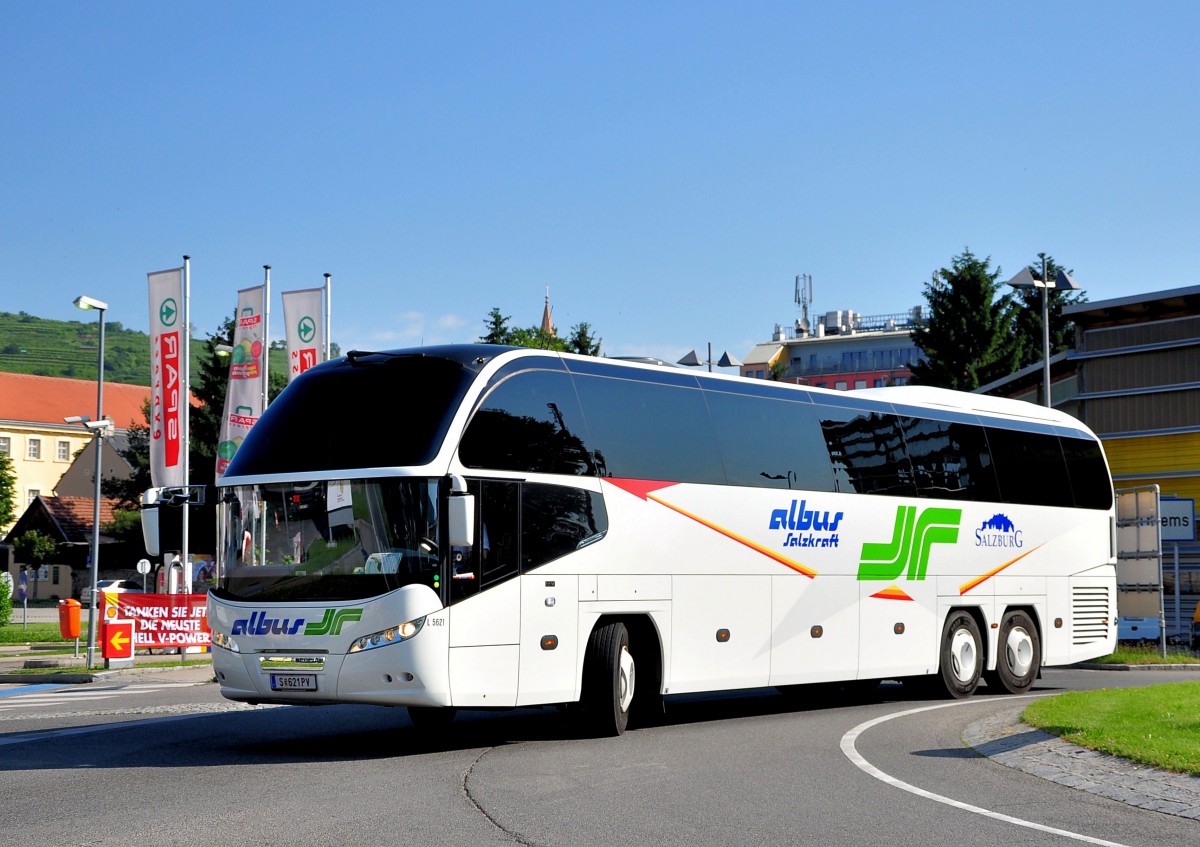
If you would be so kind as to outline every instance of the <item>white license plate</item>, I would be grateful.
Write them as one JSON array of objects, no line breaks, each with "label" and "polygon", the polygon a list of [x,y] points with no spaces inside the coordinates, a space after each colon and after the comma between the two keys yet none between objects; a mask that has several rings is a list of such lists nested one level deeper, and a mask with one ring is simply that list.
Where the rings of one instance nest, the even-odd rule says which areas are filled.
[{"label": "white license plate", "polygon": [[294,690],[317,691],[316,675],[280,674],[271,674],[270,681],[271,689],[275,691],[285,691]]}]

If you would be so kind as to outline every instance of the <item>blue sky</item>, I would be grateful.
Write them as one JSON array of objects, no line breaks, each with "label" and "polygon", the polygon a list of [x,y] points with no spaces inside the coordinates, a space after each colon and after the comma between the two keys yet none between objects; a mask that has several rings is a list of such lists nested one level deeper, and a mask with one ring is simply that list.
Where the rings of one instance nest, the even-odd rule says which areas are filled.
[{"label": "blue sky", "polygon": [[192,321],[202,338],[233,312],[237,289],[261,283],[263,263],[272,265],[272,336],[282,336],[279,290],[316,286],[333,274],[333,337],[345,351],[475,340],[493,305],[524,327],[538,323],[547,285],[560,331],[588,320],[610,354],[679,357],[692,348],[743,355],[778,323],[795,321],[794,276],[814,276],[814,313],[847,308],[866,314],[898,313],[922,302],[922,284],[966,247],[1002,267],[1005,279],[1044,250],[1068,266],[1093,301],[1197,284],[1198,122],[1200,3],[828,3],[90,3],[13,1],[0,4],[0,309],[65,320],[90,320],[70,304],[81,293],[109,302],[108,319],[144,331],[149,323],[145,274],[192,256]]}]

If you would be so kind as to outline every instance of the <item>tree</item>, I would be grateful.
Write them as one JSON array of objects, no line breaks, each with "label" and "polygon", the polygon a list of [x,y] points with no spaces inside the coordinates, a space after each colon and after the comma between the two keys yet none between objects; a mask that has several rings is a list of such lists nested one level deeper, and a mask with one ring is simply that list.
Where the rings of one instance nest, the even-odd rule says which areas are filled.
[{"label": "tree", "polygon": [[912,332],[913,341],[924,355],[924,360],[912,367],[913,383],[970,391],[981,385],[1011,373],[1016,369],[1021,350],[1021,343],[1015,334],[1015,309],[1011,295],[1003,293],[1003,284],[998,281],[1000,269],[990,269],[990,257],[980,260],[966,248],[963,253],[954,257],[950,269],[942,268],[923,289],[929,308],[929,322]]},{"label": "tree", "polygon": [[44,534],[37,530],[29,530],[14,539],[13,543],[18,560],[25,564],[42,565],[54,556],[57,549],[57,544],[52,537]]},{"label": "tree", "polygon": [[510,317],[503,315],[498,307],[493,307],[485,320],[486,333],[477,340],[481,343],[505,345],[566,352],[574,352],[582,355],[599,356],[602,339],[593,336],[591,324],[583,321],[572,328],[569,338],[565,340],[547,332],[539,326],[533,326],[526,328],[514,328],[509,326]]},{"label": "tree", "polygon": [[[1041,362],[1043,357],[1042,302],[1042,289],[1015,289],[1015,299],[1017,306],[1016,331],[1021,347],[1018,368]],[[1050,330],[1050,352],[1051,356],[1074,346],[1075,324],[1062,316],[1064,306],[1087,301],[1086,295],[1082,291],[1053,289],[1048,292],[1048,306]],[[1046,278],[1054,281],[1063,270],[1070,275],[1074,272],[1064,268],[1046,253],[1039,253],[1035,262],[1029,264],[1029,268],[1035,279],[1043,281],[1043,266]]]},{"label": "tree", "polygon": [[16,488],[15,477],[11,457],[5,453],[0,453],[0,526],[6,526],[12,523],[16,517]]},{"label": "tree", "polygon": [[567,349],[571,352],[589,356],[599,356],[600,352],[602,339],[594,337],[591,332],[591,325],[587,322],[582,322],[573,327],[567,341]]},{"label": "tree", "polygon": [[480,343],[501,345],[509,344],[512,332],[508,325],[509,316],[503,316],[498,307],[493,307],[484,321],[488,331],[479,339]]},{"label": "tree", "polygon": [[200,407],[191,409],[189,421],[191,448],[189,456],[190,470],[194,477],[202,465],[205,469],[196,480],[196,484],[206,484],[215,480],[216,449],[219,439],[230,372],[229,357],[218,354],[218,346],[231,346],[237,317],[236,311],[223,321],[220,327],[203,342],[198,379],[193,381],[193,393],[201,403]]}]

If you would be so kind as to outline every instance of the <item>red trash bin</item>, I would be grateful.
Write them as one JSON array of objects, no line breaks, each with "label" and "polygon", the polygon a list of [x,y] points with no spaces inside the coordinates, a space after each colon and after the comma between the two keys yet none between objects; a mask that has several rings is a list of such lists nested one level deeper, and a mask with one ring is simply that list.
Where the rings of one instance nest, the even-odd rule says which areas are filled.
[{"label": "red trash bin", "polygon": [[62,638],[76,639],[80,637],[81,628],[80,621],[80,611],[81,605],[79,601],[72,599],[60,600],[58,605],[60,632]]}]

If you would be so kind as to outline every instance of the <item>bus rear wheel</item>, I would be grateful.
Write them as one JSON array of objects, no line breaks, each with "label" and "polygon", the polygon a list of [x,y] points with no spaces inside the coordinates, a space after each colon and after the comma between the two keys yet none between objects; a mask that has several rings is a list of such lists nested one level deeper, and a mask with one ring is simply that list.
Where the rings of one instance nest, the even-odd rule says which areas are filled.
[{"label": "bus rear wheel", "polygon": [[1030,690],[1040,671],[1040,642],[1036,628],[1027,614],[1018,610],[1005,615],[999,631],[996,671],[987,673],[988,686],[995,685],[1012,694],[1020,694]]},{"label": "bus rear wheel", "polygon": [[979,629],[973,617],[965,611],[956,611],[949,616],[944,627],[940,655],[940,679],[945,692],[954,699],[963,699],[972,695],[977,687],[981,676],[983,659]]},{"label": "bus rear wheel", "polygon": [[636,676],[634,660],[629,648],[629,635],[624,623],[614,622],[596,628],[590,636],[585,657],[582,702],[589,729],[598,736],[618,736],[623,734],[628,724],[630,709],[634,698]]}]

